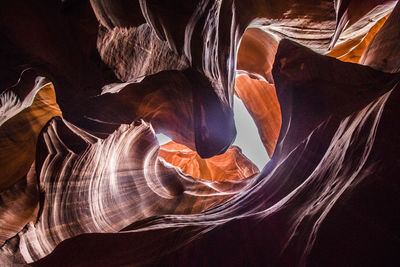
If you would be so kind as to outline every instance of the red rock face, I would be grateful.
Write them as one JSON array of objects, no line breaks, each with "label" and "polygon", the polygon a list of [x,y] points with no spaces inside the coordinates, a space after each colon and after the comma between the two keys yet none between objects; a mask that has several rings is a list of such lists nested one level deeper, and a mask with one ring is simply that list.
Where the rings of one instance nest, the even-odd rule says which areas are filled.
[{"label": "red rock face", "polygon": [[[42,1],[34,2],[20,0],[4,3],[0,11],[0,91],[0,265],[29,264],[40,266],[97,266],[120,265],[201,266],[399,266],[399,172],[400,146],[398,120],[400,95],[399,26],[400,5],[395,1],[300,1],[223,0],[167,1],[141,0]],[[271,159],[261,171],[233,143],[236,133],[232,108],[234,93],[241,99],[255,122],[263,144]],[[156,132],[168,135],[174,141],[160,147],[155,136]]]},{"label": "red rock face", "polygon": [[171,142],[161,146],[159,153],[159,157],[171,164],[180,168],[186,174],[196,178],[214,181],[238,180],[250,177],[259,172],[258,168],[248,159],[243,155],[240,149],[236,146],[230,147],[224,154],[215,156],[208,159],[202,159],[196,152],[191,150],[185,146],[174,142]]},{"label": "red rock face", "polygon": [[262,141],[270,157],[272,157],[277,143],[281,126],[281,110],[276,93],[275,86],[263,80],[253,79],[246,75],[241,75],[236,78],[236,93],[244,103],[247,109],[255,121]]}]

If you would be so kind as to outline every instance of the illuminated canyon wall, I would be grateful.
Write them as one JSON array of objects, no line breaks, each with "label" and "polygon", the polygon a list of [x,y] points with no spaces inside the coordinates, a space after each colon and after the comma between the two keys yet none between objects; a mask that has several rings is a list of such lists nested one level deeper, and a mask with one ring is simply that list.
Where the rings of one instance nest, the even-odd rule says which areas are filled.
[{"label": "illuminated canyon wall", "polygon": [[[400,127],[398,121],[400,94],[400,5],[397,1],[373,0],[314,1],[308,0],[224,0],[162,1],[90,0],[38,1],[16,0],[3,3],[0,13],[0,119],[0,265],[67,266],[344,266],[400,266],[400,209]],[[234,95],[240,98],[254,121],[265,150],[271,158],[261,170],[233,143],[236,136],[233,107]],[[160,132],[173,140],[160,146],[155,136]]]}]

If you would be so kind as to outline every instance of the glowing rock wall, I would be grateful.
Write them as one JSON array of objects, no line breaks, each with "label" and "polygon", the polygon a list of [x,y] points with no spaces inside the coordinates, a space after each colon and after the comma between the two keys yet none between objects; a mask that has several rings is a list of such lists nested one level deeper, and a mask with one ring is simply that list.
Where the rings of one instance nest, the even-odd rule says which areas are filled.
[{"label": "glowing rock wall", "polygon": [[[5,2],[0,10],[0,118],[0,265],[29,264],[40,266],[99,266],[122,265],[195,266],[399,266],[400,232],[398,179],[400,153],[398,120],[400,95],[399,24],[400,4],[396,1],[295,1],[231,0],[159,1],[149,0],[33,1],[18,0]],[[242,154],[240,148],[231,145],[236,135],[232,107],[234,94],[240,97],[253,119],[271,160],[261,171]],[[154,133],[165,133],[174,141],[160,147]]]}]

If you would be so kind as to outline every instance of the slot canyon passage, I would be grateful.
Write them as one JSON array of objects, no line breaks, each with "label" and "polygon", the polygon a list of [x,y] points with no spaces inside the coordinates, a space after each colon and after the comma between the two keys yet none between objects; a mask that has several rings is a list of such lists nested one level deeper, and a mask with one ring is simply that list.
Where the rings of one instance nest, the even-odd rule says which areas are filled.
[{"label": "slot canyon passage", "polygon": [[[0,12],[0,266],[368,266],[400,266],[400,2],[386,0],[50,0],[7,0],[2,3]],[[248,111],[246,121],[254,123],[255,135],[237,132],[234,119],[242,115],[240,110]],[[252,141],[259,138],[260,144],[255,146],[266,154],[256,159],[246,155]],[[172,140],[160,145],[157,139],[162,134]],[[250,143],[235,143],[236,135],[244,137]]]}]

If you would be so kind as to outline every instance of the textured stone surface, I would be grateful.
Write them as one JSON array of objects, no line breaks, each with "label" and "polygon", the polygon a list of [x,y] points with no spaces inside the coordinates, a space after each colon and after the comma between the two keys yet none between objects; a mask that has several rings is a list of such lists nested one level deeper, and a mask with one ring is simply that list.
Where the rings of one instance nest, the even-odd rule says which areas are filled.
[{"label": "textured stone surface", "polygon": [[[28,107],[22,110],[4,122],[0,129],[0,148],[2,152],[0,155],[0,169],[1,175],[0,186],[0,190],[4,190],[24,177],[27,173],[35,159],[37,138],[44,125],[54,116],[59,116],[61,113],[55,99],[54,89],[51,83],[45,81],[37,86],[38,92]],[[19,106],[20,102],[18,98],[15,103],[7,109],[12,112],[15,106]],[[8,100],[5,92],[0,98],[4,101]],[[3,113],[7,113],[5,109]]]},{"label": "textured stone surface", "polygon": [[203,159],[195,152],[183,145],[171,142],[160,147],[159,157],[165,160],[169,163],[180,168],[185,173],[193,177],[213,181],[238,180],[246,178],[258,173],[259,171],[257,167],[248,159],[243,155],[240,149],[236,146],[232,146],[223,154],[207,159]]},{"label": "textured stone surface", "polygon": [[400,19],[400,4],[398,3],[390,16],[382,27],[381,31],[377,33],[360,60],[360,64],[364,64],[383,71],[388,72],[395,73],[400,71],[400,63],[398,55],[400,49],[398,39],[399,41],[400,31],[398,26]]},{"label": "textured stone surface", "polygon": [[[241,266],[245,264],[330,266],[350,265],[357,266],[396,265],[399,261],[397,253],[399,216],[397,204],[399,200],[397,175],[399,168],[398,128],[393,126],[398,114],[399,86],[399,75],[386,74],[357,64],[345,63],[320,55],[289,41],[283,41],[279,47],[273,72],[277,90],[277,95],[282,108],[282,129],[274,156],[262,173],[254,178],[254,182],[224,204],[205,213],[187,217],[177,216],[164,216],[147,221],[117,235],[104,234],[84,235],[65,241],[48,257],[38,262],[38,266],[57,264],[74,250],[74,257],[69,259],[67,264],[142,264],[194,266],[211,264]],[[348,83],[343,83],[344,72]],[[315,80],[312,75],[323,76]],[[84,250],[75,251],[76,246]],[[317,93],[317,98],[309,97]],[[298,75],[300,70],[305,75]]]},{"label": "textured stone surface", "polygon": [[[398,120],[400,95],[399,50],[399,5],[397,1],[319,0],[216,0],[164,1],[91,0],[39,1],[16,0],[3,3],[0,12],[0,116],[0,163],[0,265],[29,264],[40,266],[99,266],[122,265],[201,266],[399,266],[399,172],[400,146]],[[236,134],[232,107],[234,93],[240,97],[256,124],[265,148],[272,158],[261,172],[232,143]],[[154,133],[165,133],[175,142],[159,147]]]},{"label": "textured stone surface", "polygon": [[281,112],[280,105],[277,98],[274,85],[262,80],[252,79],[244,74],[236,78],[236,93],[242,100],[255,122],[262,141],[270,157],[273,155],[278,139],[281,126]]}]

